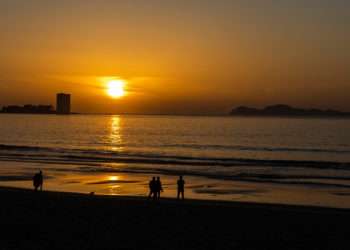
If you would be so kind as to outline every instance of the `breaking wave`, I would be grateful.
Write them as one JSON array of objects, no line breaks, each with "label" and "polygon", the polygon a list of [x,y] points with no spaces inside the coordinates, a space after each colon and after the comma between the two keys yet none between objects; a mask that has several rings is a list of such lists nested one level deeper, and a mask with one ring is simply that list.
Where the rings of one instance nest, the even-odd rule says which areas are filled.
[{"label": "breaking wave", "polygon": [[[74,164],[81,163],[126,163],[163,165],[196,166],[221,166],[225,167],[246,166],[290,167],[316,168],[323,169],[350,169],[350,163],[344,162],[320,161],[293,160],[275,159],[274,160],[221,157],[207,157],[185,156],[166,154],[157,154],[150,152],[138,152],[118,151],[87,149],[73,149],[46,147],[42,147],[18,145],[0,145],[0,159],[10,161],[24,161],[45,162],[70,163]],[[345,153],[348,151],[334,150],[324,150],[324,152]],[[321,149],[311,149],[315,152],[320,152]],[[244,147],[240,150],[249,150],[249,147]],[[300,149],[282,149],[279,150],[302,150]],[[265,149],[268,150],[275,150],[273,149]]]}]

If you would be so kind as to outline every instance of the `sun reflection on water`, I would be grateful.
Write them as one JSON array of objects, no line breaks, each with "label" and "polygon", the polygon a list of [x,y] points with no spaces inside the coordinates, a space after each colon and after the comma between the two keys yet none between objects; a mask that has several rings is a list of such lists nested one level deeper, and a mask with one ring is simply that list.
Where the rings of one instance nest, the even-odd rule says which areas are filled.
[{"label": "sun reflection on water", "polygon": [[110,122],[110,133],[109,137],[111,148],[114,151],[120,151],[123,149],[122,146],[121,126],[121,120],[120,116],[112,116]]},{"label": "sun reflection on water", "polygon": [[119,176],[110,176],[108,179],[111,181],[118,181],[119,180]]}]

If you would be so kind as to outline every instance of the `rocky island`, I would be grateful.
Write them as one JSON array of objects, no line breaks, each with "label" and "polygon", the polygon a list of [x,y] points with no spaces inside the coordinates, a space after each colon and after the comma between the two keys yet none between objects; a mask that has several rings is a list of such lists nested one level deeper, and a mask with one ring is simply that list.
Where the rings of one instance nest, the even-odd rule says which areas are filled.
[{"label": "rocky island", "polygon": [[350,118],[350,112],[343,112],[335,110],[327,109],[329,110],[311,109],[296,108],[288,105],[282,104],[268,106],[262,109],[253,108],[249,107],[243,106],[238,107],[232,110],[230,114],[234,116],[259,116],[280,117],[343,117]]}]

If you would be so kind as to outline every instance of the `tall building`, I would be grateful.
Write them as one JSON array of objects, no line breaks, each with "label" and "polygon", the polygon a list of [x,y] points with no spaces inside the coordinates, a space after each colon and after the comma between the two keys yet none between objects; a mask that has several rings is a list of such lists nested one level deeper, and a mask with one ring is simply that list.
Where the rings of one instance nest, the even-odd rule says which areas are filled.
[{"label": "tall building", "polygon": [[71,95],[69,94],[60,93],[58,94],[57,95],[57,101],[56,110],[57,114],[70,114],[71,112]]}]

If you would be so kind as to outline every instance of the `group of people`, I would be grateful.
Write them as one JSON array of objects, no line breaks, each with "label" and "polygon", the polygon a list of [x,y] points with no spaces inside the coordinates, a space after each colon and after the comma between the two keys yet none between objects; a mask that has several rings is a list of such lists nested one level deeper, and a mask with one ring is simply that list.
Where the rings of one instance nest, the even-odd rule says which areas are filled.
[{"label": "group of people", "polygon": [[[151,181],[149,183],[149,188],[150,190],[148,198],[153,198],[153,200],[159,200],[161,192],[163,192],[162,181],[161,183],[160,177],[153,177]],[[182,199],[184,199],[185,183],[183,176],[180,176],[178,181],[177,182],[177,198],[180,199],[180,195]]]},{"label": "group of people", "polygon": [[[161,183],[160,177],[153,177],[151,181],[149,183],[149,190],[150,188],[149,199],[153,197],[153,200],[159,200],[161,195],[161,192],[163,192],[162,181]],[[37,191],[39,190],[42,191],[43,185],[43,174],[41,170],[33,176],[33,182],[34,190]],[[177,180],[177,198],[180,199],[180,195],[183,200],[184,199],[185,183],[185,182],[182,175],[181,177],[180,175],[178,182]]]}]

